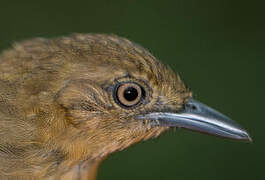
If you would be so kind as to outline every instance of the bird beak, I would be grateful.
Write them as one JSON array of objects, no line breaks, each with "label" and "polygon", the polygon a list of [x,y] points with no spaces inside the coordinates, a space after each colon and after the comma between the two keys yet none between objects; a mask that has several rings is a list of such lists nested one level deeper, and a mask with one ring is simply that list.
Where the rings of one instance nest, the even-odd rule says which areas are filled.
[{"label": "bird beak", "polygon": [[217,136],[238,140],[249,141],[253,141],[247,131],[240,127],[237,123],[226,116],[204,104],[197,101],[191,98],[184,106],[184,107],[181,111],[177,113],[167,112],[154,112],[143,115],[138,116],[138,119],[144,119],[154,121],[156,125],[170,127],[176,127],[183,128],[204,133]]}]

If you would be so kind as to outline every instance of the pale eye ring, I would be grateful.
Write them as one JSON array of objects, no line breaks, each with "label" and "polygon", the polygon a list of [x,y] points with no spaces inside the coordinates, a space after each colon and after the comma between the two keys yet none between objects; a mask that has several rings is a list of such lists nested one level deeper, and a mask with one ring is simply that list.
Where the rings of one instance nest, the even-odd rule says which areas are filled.
[{"label": "pale eye ring", "polygon": [[131,82],[125,82],[127,83],[122,83],[118,85],[115,89],[116,89],[114,94],[115,98],[119,105],[123,106],[124,107],[133,107],[139,104],[142,100],[144,96],[144,92],[143,88],[139,85],[135,83]]}]

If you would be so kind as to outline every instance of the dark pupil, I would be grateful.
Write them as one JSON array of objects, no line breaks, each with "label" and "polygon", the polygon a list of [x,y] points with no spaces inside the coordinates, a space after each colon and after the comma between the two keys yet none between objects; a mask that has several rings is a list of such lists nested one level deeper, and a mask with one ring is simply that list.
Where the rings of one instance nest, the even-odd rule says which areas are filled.
[{"label": "dark pupil", "polygon": [[131,101],[135,100],[138,96],[138,92],[137,89],[133,88],[134,87],[131,87],[127,88],[124,92],[124,97],[127,101]]}]

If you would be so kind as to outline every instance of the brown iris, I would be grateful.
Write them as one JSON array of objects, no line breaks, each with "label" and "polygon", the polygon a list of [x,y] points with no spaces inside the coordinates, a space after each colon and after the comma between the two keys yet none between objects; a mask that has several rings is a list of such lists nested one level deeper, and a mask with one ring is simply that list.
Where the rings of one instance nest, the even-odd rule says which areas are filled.
[{"label": "brown iris", "polygon": [[128,82],[119,85],[116,90],[116,99],[119,103],[121,105],[127,107],[131,107],[136,105],[141,101],[143,94],[141,86],[135,83]]}]

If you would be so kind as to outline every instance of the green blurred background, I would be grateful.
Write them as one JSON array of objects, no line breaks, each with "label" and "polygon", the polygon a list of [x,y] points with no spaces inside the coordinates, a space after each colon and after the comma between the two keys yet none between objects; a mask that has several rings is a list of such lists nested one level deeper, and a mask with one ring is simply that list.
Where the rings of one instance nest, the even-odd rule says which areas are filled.
[{"label": "green blurred background", "polygon": [[230,116],[248,130],[254,139],[254,143],[237,142],[199,134],[182,130],[170,131],[155,139],[135,145],[121,152],[113,154],[100,166],[98,180],[124,179],[128,180],[143,179],[161,180],[159,179],[204,180],[233,180],[238,179],[245,180],[265,180],[265,120],[264,116],[265,90],[264,78],[265,56],[265,1],[197,0],[183,0],[137,1],[133,0],[107,1],[47,1],[28,1],[6,2],[2,0],[0,4],[0,50],[10,47],[13,42],[35,37],[53,37],[71,34],[75,32],[86,33],[90,32],[105,33],[112,33],[129,38],[150,50],[155,56],[178,72],[193,91],[196,98]]}]

